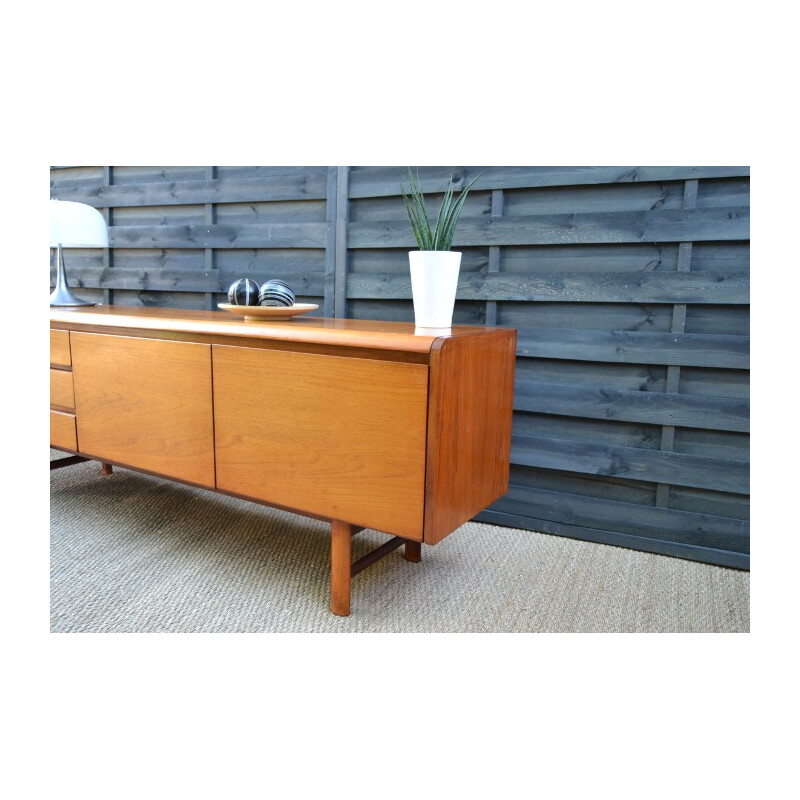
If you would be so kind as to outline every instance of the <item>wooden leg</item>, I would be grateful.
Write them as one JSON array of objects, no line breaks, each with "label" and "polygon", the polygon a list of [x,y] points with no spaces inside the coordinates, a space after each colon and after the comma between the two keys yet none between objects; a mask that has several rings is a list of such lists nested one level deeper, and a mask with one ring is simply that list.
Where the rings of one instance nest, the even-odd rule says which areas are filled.
[{"label": "wooden leg", "polygon": [[113,468],[111,464],[103,462],[101,462],[101,468],[102,474],[107,475],[111,475],[113,472]]},{"label": "wooden leg", "polygon": [[404,551],[404,557],[407,561],[417,563],[421,562],[421,542],[411,541],[406,541]]},{"label": "wooden leg", "polygon": [[333,613],[342,616],[348,616],[350,612],[351,578],[351,542],[354,529],[352,525],[334,519],[331,523],[331,609]]},{"label": "wooden leg", "polygon": [[352,536],[364,529],[338,520],[331,520],[331,609],[334,614],[345,616],[350,615],[352,578],[359,573],[397,548],[404,546],[404,556],[406,560],[417,563],[421,561],[421,543],[409,540],[396,536],[352,563]]}]

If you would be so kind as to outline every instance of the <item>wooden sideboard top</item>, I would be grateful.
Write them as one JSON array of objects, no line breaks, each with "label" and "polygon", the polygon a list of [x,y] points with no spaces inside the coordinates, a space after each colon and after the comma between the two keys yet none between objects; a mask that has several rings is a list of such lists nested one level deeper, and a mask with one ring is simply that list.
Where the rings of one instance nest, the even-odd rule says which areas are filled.
[{"label": "wooden sideboard top", "polygon": [[348,346],[422,353],[429,353],[435,341],[493,331],[493,327],[455,325],[448,329],[415,329],[414,323],[311,317],[297,317],[288,321],[249,321],[227,312],[99,305],[94,307],[50,308],[50,328],[65,328],[77,330],[122,329],[155,330],[225,336],[247,337],[322,345]]}]

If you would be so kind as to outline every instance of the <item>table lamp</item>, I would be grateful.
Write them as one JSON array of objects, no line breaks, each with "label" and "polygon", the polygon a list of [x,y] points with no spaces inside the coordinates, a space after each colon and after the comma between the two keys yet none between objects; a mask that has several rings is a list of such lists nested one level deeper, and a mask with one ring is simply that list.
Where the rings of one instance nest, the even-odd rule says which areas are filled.
[{"label": "table lamp", "polygon": [[80,299],[73,294],[68,285],[64,267],[62,248],[85,248],[108,247],[109,243],[107,225],[101,213],[91,206],[77,202],[50,199],[50,248],[57,248],[57,268],[56,285],[50,297],[50,306],[93,306],[97,303]]}]

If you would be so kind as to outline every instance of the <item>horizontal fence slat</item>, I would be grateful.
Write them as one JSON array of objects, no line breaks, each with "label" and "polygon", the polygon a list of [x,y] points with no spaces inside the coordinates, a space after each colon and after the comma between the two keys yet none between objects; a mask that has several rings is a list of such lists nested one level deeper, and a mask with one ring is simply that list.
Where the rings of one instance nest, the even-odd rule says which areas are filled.
[{"label": "horizontal fence slat", "polygon": [[102,208],[235,203],[275,201],[322,200],[326,198],[327,177],[325,166],[319,174],[314,173],[245,179],[196,180],[115,185],[104,185],[83,181],[58,181],[51,184],[51,198],[75,201]]},{"label": "horizontal fence slat", "polygon": [[744,570],[750,570],[750,557],[748,553],[732,552],[725,548],[713,548],[653,538],[640,534],[635,535],[569,524],[522,515],[496,511],[493,506],[475,516],[475,520],[501,526],[517,528],[546,534],[563,536],[575,539],[697,561],[714,565]]},{"label": "horizontal fence slat", "polygon": [[[129,290],[199,292],[225,293],[231,284],[243,274],[218,270],[201,271],[176,269],[148,270],[118,267],[104,269],[100,267],[78,267],[67,269],[69,283],[74,288],[95,288]],[[295,273],[285,278],[299,296],[323,296],[324,278],[323,273],[302,275]],[[51,284],[55,278],[55,270],[51,268]],[[275,273],[268,277],[283,277]]]},{"label": "horizontal fence slat", "polygon": [[[480,174],[476,189],[505,189],[648,182],[681,181],[689,179],[745,177],[750,175],[750,166],[587,166],[539,167],[533,166],[499,167],[481,167],[425,168],[425,174],[420,173],[420,186],[423,192],[442,192],[452,174],[455,186],[460,189]],[[400,183],[407,188],[407,173],[405,168],[394,168],[392,177],[386,177],[387,170],[364,168],[353,168],[351,174],[350,195],[351,199],[400,195]],[[426,176],[434,169],[437,173],[436,177]]]},{"label": "horizontal fence slat", "polygon": [[[659,272],[510,274],[496,273],[474,273],[462,271],[458,283],[457,300],[536,302],[654,303],[743,304],[749,303],[749,276],[742,273],[663,273]],[[347,279],[347,295],[349,299],[412,299],[410,274],[385,273],[381,274],[351,273]]]},{"label": "horizontal fence slat", "polygon": [[327,224],[323,223],[308,223],[205,225],[200,224],[137,226],[114,226],[109,228],[110,247],[122,248],[249,248],[324,248],[326,243]]},{"label": "horizontal fence slat", "polygon": [[512,440],[511,464],[578,473],[609,476],[655,483],[659,482],[696,488],[702,488],[733,493],[748,494],[750,485],[750,462],[734,461],[646,449],[540,437],[514,436]]},{"label": "horizontal fence slat", "polygon": [[596,361],[616,363],[630,363],[748,369],[750,364],[750,337],[741,335],[663,333],[647,331],[629,331],[593,329],[533,328],[517,328],[517,355],[525,357]]},{"label": "horizontal fence slat", "polygon": [[496,511],[527,516],[599,529],[604,529],[641,536],[644,530],[646,537],[707,547],[728,549],[737,552],[749,552],[749,521],[731,518],[636,504],[540,489],[511,485],[508,493],[490,507]]},{"label": "horizontal fence slat", "polygon": [[621,391],[602,388],[590,388],[568,385],[543,385],[533,381],[518,380],[515,385],[514,410],[569,416],[715,430],[749,432],[749,402],[714,396],[698,396],[661,392]]},{"label": "horizontal fence slat", "polygon": [[[668,242],[749,240],[749,207],[733,208],[669,209],[644,211],[547,215],[535,215],[511,218],[486,218],[462,217],[453,240],[453,248],[498,245],[644,243]],[[348,225],[348,247],[355,248],[401,247],[414,248],[416,244],[407,221],[384,222],[353,222]]]}]

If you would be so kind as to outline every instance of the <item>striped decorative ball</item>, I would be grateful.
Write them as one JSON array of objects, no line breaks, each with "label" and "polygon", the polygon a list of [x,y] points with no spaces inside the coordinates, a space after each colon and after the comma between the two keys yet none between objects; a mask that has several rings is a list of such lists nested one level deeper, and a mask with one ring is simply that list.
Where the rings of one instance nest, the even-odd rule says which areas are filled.
[{"label": "striped decorative ball", "polygon": [[287,283],[281,280],[275,279],[271,279],[261,285],[259,293],[259,302],[261,306],[277,306],[290,307],[294,305],[295,301],[295,293]]},{"label": "striped decorative ball", "polygon": [[228,290],[228,299],[230,304],[242,306],[259,306],[259,287],[256,282],[248,278],[242,278],[231,284]]}]

